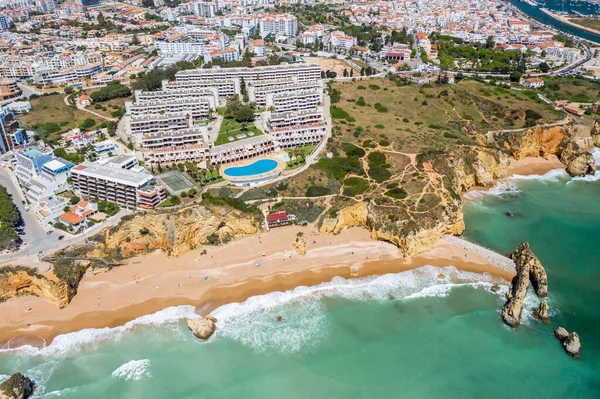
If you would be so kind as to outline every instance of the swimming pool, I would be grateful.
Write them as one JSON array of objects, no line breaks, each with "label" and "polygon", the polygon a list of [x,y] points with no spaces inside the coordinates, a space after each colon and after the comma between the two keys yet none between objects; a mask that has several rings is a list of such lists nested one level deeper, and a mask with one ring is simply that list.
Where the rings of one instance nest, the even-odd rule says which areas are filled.
[{"label": "swimming pool", "polygon": [[239,177],[252,176],[270,172],[276,169],[278,164],[277,161],[270,159],[262,159],[264,160],[259,160],[249,165],[244,166],[240,167],[230,167],[224,170],[224,174],[228,176],[235,177]]}]

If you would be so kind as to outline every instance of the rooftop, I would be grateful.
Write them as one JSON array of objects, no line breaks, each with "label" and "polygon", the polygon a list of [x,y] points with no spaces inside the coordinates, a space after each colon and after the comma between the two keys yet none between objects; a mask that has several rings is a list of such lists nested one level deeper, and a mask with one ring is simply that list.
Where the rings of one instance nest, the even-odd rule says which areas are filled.
[{"label": "rooftop", "polygon": [[85,162],[72,168],[72,173],[78,174],[129,186],[141,187],[149,182],[153,179],[153,176],[144,171],[134,172],[136,171],[122,169],[117,167],[105,166],[89,162]]}]

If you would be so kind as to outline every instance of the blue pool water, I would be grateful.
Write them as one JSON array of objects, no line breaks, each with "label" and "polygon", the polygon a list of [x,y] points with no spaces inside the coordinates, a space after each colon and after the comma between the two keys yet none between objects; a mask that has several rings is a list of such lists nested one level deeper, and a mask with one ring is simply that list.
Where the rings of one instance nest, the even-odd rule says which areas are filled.
[{"label": "blue pool water", "polygon": [[233,167],[227,168],[224,172],[226,175],[234,177],[249,176],[258,175],[264,173],[269,172],[273,170],[277,167],[277,161],[270,159],[264,159],[242,167]]}]

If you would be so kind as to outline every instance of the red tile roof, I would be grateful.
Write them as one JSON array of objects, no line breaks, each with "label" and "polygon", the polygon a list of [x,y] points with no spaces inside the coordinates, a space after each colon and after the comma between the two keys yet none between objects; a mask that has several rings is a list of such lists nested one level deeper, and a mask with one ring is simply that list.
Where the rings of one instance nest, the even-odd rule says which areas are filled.
[{"label": "red tile roof", "polygon": [[287,214],[284,212],[278,212],[280,213],[276,213],[267,215],[267,222],[288,220],[288,218]]},{"label": "red tile roof", "polygon": [[71,212],[67,212],[59,216],[60,219],[72,225],[75,225],[85,220],[81,217]]}]

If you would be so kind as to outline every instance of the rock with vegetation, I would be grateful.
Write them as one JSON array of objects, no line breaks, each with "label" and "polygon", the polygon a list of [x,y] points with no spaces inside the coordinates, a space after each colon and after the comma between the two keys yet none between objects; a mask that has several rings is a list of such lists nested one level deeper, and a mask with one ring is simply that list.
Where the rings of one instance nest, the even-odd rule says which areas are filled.
[{"label": "rock with vegetation", "polygon": [[554,334],[561,342],[565,350],[569,355],[575,359],[579,358],[581,349],[580,339],[577,333],[573,332],[569,333],[567,330],[562,327],[558,327],[554,332]]},{"label": "rock with vegetation", "polygon": [[18,372],[13,374],[9,379],[0,384],[0,399],[26,399],[32,396],[35,389],[35,385],[34,381]]},{"label": "rock with vegetation", "polygon": [[208,339],[215,332],[217,319],[209,315],[209,316],[200,317],[193,319],[188,319],[187,324],[190,329],[197,338],[204,340]]},{"label": "rock with vegetation", "polygon": [[306,255],[307,250],[306,245],[306,238],[304,233],[300,232],[297,235],[293,245],[294,248],[298,254],[303,256]]},{"label": "rock with vegetation", "polygon": [[[170,256],[179,256],[202,245],[210,244],[215,245],[241,237],[254,234],[260,231],[260,212],[251,211],[247,212],[225,204],[213,205],[195,205],[175,211],[155,211],[138,214],[134,218],[125,220],[118,226],[104,230],[91,240],[96,240],[98,244],[93,252],[94,256],[106,257],[118,260],[138,255],[157,249],[163,250]],[[226,201],[235,199],[218,199]]]},{"label": "rock with vegetation", "polygon": [[550,319],[549,318],[548,313],[549,307],[547,301],[546,302],[545,300],[540,302],[540,304],[538,308],[534,310],[533,315],[535,318],[544,323],[548,323]]},{"label": "rock with vegetation", "polygon": [[75,293],[75,287],[71,286],[68,282],[50,273],[43,274],[39,273],[34,269],[25,267],[4,267],[0,269],[0,302],[15,296],[22,295],[32,295],[41,297],[56,304],[60,308],[65,307],[71,300]]}]

